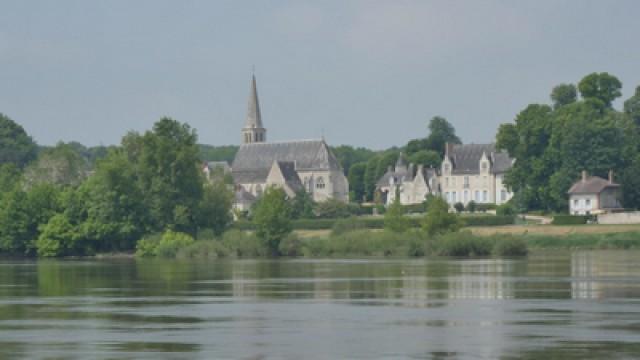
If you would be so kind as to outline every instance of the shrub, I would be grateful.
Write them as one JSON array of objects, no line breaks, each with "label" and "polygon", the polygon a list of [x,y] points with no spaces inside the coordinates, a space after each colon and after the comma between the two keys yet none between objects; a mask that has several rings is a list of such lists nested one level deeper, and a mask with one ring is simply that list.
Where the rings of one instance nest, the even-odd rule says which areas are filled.
[{"label": "shrub", "polygon": [[495,238],[492,253],[495,256],[523,256],[527,255],[528,251],[527,243],[522,236],[504,235],[506,236],[499,236]]},{"label": "shrub", "polygon": [[228,257],[230,250],[225,247],[220,241],[212,240],[199,240],[190,245],[183,248],[179,249],[176,255],[176,258],[183,259],[213,259]]},{"label": "shrub", "polygon": [[279,254],[283,256],[291,256],[289,257],[301,256],[303,253],[302,248],[303,244],[299,237],[294,234],[290,234],[282,240],[279,245]]},{"label": "shrub", "polygon": [[168,230],[163,234],[161,239],[158,243],[153,252],[155,256],[166,258],[175,258],[178,251],[183,248],[193,244],[195,242],[193,238],[189,235],[185,233],[176,232]]},{"label": "shrub", "polygon": [[45,226],[41,227],[42,231],[36,242],[36,247],[38,256],[45,257],[54,257],[72,254],[75,240],[77,240],[79,236],[74,227],[69,221],[67,217],[63,214],[57,214],[52,217]]},{"label": "shrub", "polygon": [[399,200],[399,193],[393,203],[389,207],[387,211],[384,216],[384,228],[389,231],[396,232],[402,232],[406,231],[410,227],[408,219],[404,216],[404,210]]},{"label": "shrub", "polygon": [[403,205],[403,207],[405,211],[405,213],[411,214],[416,213],[424,213],[425,211],[425,205],[424,203],[421,203],[417,204]]},{"label": "shrub", "polygon": [[486,237],[475,236],[469,231],[460,231],[462,232],[448,233],[439,236],[433,239],[428,242],[429,253],[433,255],[446,256],[466,257],[469,256],[487,256],[491,254],[492,250],[492,241]]},{"label": "shrub", "polygon": [[316,217],[321,218],[326,218],[330,219],[335,218],[344,218],[350,216],[354,210],[350,209],[349,205],[339,200],[335,199],[329,199],[322,202],[316,203],[314,211]]},{"label": "shrub", "polygon": [[355,230],[338,235],[325,238],[319,238],[305,239],[303,247],[303,253],[307,256],[323,257],[338,256],[418,256],[424,255],[424,238],[421,232],[417,231],[409,231],[402,233],[394,233],[387,231],[372,232],[367,230]]},{"label": "shrub", "polygon": [[473,213],[477,210],[477,206],[476,202],[472,200],[467,205],[466,210],[471,213]]},{"label": "shrub", "polygon": [[450,214],[448,211],[449,207],[445,200],[438,197],[434,197],[428,201],[428,210],[423,223],[423,228],[427,234],[431,236],[448,232],[457,231],[460,226],[459,218],[454,214]]},{"label": "shrub", "polygon": [[555,225],[579,225],[586,224],[590,217],[589,216],[573,215],[555,215],[553,218],[552,224]]},{"label": "shrub", "polygon": [[501,216],[512,216],[516,215],[516,211],[514,207],[510,203],[506,203],[501,205],[496,208],[496,215]]},{"label": "shrub", "polygon": [[464,205],[460,202],[458,202],[454,204],[454,208],[458,214],[464,211]]},{"label": "shrub", "polygon": [[160,241],[161,237],[161,234],[152,234],[145,237],[137,241],[136,248],[136,256],[141,257],[150,257],[155,256],[155,249]]},{"label": "shrub", "polygon": [[481,212],[485,212],[490,210],[494,210],[498,207],[497,206],[496,204],[489,204],[479,203],[481,204],[476,204],[476,211]]},{"label": "shrub", "polygon": [[249,233],[237,230],[228,230],[223,236],[221,241],[223,246],[228,250],[230,256],[245,257],[262,257],[271,253],[263,242],[254,234]]}]

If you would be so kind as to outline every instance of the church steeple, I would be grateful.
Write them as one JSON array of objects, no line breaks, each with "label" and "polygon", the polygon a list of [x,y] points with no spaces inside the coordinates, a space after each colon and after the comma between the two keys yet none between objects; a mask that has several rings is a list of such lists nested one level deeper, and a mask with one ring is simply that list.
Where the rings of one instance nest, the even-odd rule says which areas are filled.
[{"label": "church steeple", "polygon": [[245,125],[242,131],[244,145],[245,144],[262,142],[266,142],[266,129],[263,127],[258,97],[256,81],[255,75],[252,75],[250,95],[248,101],[247,115]]}]

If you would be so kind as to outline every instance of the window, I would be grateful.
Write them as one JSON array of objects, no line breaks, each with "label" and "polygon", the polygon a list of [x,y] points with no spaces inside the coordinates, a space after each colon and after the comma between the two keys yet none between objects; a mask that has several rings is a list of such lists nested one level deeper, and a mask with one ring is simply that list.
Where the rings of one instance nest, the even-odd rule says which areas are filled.
[{"label": "window", "polygon": [[469,177],[467,176],[465,176],[463,182],[464,187],[467,188],[469,187]]},{"label": "window", "polygon": [[319,177],[316,182],[316,189],[323,189],[325,188],[325,184],[323,178],[321,177]]},{"label": "window", "polygon": [[454,192],[452,192],[452,202],[455,202],[453,203],[457,202],[457,194],[454,190]]},{"label": "window", "polygon": [[450,203],[451,201],[450,194],[449,192],[445,192],[445,197],[447,202]]},{"label": "window", "polygon": [[475,192],[475,202],[479,202],[481,201],[480,197],[480,193],[477,189]]},{"label": "window", "polygon": [[449,179],[447,176],[445,179],[445,184],[448,188],[449,184]]},{"label": "window", "polygon": [[485,189],[485,191],[483,191],[483,202],[488,202],[488,193]]},{"label": "window", "polygon": [[578,207],[579,203],[579,200],[578,199],[574,199],[573,202],[574,207]]},{"label": "window", "polygon": [[507,196],[507,192],[505,190],[501,190],[501,200],[502,202],[506,201]]},{"label": "window", "polygon": [[466,189],[464,192],[464,203],[467,203],[469,200],[469,193]]},{"label": "window", "polygon": [[591,201],[590,199],[586,199],[585,202],[585,204],[587,208],[591,208]]}]

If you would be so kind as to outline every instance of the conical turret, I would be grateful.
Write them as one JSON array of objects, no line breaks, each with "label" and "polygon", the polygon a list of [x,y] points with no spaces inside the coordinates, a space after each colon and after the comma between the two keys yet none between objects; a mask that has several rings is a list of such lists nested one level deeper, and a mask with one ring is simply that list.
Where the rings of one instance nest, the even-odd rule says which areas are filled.
[{"label": "conical turret", "polygon": [[260,142],[266,142],[266,129],[263,127],[258,97],[257,87],[255,75],[252,75],[251,86],[248,102],[247,114],[244,128],[242,130],[244,144]]}]

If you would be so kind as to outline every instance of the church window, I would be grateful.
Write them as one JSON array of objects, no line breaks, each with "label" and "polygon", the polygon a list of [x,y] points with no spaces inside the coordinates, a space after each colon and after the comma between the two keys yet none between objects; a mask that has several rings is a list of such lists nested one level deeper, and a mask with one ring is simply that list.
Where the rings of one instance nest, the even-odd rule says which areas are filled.
[{"label": "church window", "polygon": [[325,187],[324,179],[321,177],[319,177],[316,182],[316,189],[324,189]]}]

